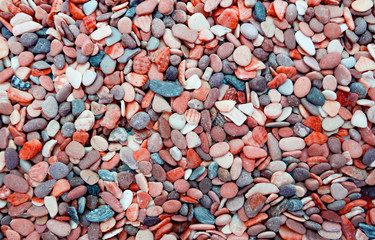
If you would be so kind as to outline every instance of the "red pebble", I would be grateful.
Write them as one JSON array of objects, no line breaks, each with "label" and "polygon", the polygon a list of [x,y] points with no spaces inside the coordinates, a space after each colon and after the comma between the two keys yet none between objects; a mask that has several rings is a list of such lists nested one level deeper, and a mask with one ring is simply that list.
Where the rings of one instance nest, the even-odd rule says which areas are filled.
[{"label": "red pebble", "polygon": [[33,139],[30,141],[25,143],[19,153],[19,157],[24,160],[28,160],[32,158],[41,150],[43,145],[42,144],[39,140],[35,139]]},{"label": "red pebble", "polygon": [[287,77],[288,76],[284,73],[279,73],[275,78],[270,81],[267,85],[269,88],[273,89],[280,86],[281,85],[286,81]]}]

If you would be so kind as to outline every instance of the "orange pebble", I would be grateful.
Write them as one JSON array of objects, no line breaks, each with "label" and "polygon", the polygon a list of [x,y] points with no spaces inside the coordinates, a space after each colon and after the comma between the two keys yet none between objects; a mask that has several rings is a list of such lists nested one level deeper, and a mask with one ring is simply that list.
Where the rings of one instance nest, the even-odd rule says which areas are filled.
[{"label": "orange pebble", "polygon": [[57,197],[61,196],[63,193],[68,191],[72,188],[71,187],[68,180],[66,179],[59,179],[55,184],[51,194],[52,196]]},{"label": "orange pebble", "polygon": [[324,134],[316,131],[315,131],[308,136],[304,139],[306,144],[309,146],[311,146],[313,144],[317,144],[321,145],[325,143],[328,139],[327,135]]},{"label": "orange pebble", "polygon": [[269,88],[273,89],[280,86],[281,85],[286,81],[287,77],[287,75],[283,73],[279,73],[275,78],[270,81],[267,85]]},{"label": "orange pebble", "polygon": [[14,206],[18,206],[27,201],[30,199],[29,196],[29,195],[21,193],[12,193],[12,195],[11,193],[7,199],[7,201],[11,203]]},{"label": "orange pebble", "polygon": [[138,162],[145,161],[147,161],[151,159],[150,154],[150,152],[145,148],[141,148],[139,149],[135,151],[134,151],[133,155],[134,159]]},{"label": "orange pebble", "polygon": [[26,142],[19,152],[19,157],[24,160],[28,160],[32,158],[37,154],[39,153],[42,148],[43,145],[42,144],[39,140],[35,139],[33,139],[28,142]]}]

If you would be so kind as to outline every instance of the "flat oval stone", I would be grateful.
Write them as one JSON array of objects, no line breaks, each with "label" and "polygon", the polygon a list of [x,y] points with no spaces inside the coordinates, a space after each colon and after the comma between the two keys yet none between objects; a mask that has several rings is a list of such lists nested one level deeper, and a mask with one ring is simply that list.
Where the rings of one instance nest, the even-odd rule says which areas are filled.
[{"label": "flat oval stone", "polygon": [[11,148],[7,148],[4,152],[5,164],[8,169],[11,170],[16,169],[20,161],[18,154],[15,150]]},{"label": "flat oval stone", "polygon": [[18,219],[13,219],[10,223],[11,228],[21,234],[22,236],[26,236],[30,234],[34,229],[34,223],[27,219],[17,218]]},{"label": "flat oval stone", "polygon": [[60,162],[54,162],[49,168],[49,174],[52,178],[56,179],[60,179],[65,177],[69,174],[69,170],[68,166]]},{"label": "flat oval stone", "polygon": [[244,23],[243,25],[242,23],[240,30],[242,35],[246,38],[250,40],[252,40],[256,39],[258,35],[258,31],[255,26],[249,23]]},{"label": "flat oval stone", "polygon": [[51,96],[49,96],[42,104],[42,110],[45,115],[49,118],[53,118],[57,115],[58,111],[58,104],[55,98]]},{"label": "flat oval stone", "polygon": [[60,237],[65,237],[69,235],[71,231],[71,227],[70,227],[69,223],[52,219],[48,220],[46,225],[49,230],[53,233],[59,236]]},{"label": "flat oval stone", "polygon": [[4,185],[13,191],[19,193],[27,193],[29,189],[29,185],[25,179],[17,175],[13,174],[9,174],[5,176],[3,180]]},{"label": "flat oval stone", "polygon": [[279,147],[284,151],[291,151],[302,150],[305,146],[305,142],[302,138],[294,137],[289,137],[287,138],[282,138],[279,143]]},{"label": "flat oval stone", "polygon": [[375,148],[370,148],[372,149],[367,150],[363,157],[362,162],[368,166],[372,166],[374,161],[375,161]]},{"label": "flat oval stone", "polygon": [[144,129],[149,123],[150,121],[150,116],[145,112],[138,112],[132,117],[130,121],[130,125],[134,128],[138,130]]}]

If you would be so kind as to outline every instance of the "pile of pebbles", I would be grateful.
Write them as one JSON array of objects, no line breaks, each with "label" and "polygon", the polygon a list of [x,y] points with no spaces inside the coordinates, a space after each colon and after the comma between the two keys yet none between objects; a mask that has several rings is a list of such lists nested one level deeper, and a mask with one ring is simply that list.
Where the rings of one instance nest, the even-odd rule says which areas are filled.
[{"label": "pile of pebbles", "polygon": [[375,45],[372,40],[375,29],[374,5],[372,0],[277,0],[273,1],[239,0],[99,0],[0,0],[0,238],[11,240],[77,240],[111,239],[162,240],[192,239],[233,240],[263,239],[308,240],[332,239],[363,240],[375,239],[375,127]]}]

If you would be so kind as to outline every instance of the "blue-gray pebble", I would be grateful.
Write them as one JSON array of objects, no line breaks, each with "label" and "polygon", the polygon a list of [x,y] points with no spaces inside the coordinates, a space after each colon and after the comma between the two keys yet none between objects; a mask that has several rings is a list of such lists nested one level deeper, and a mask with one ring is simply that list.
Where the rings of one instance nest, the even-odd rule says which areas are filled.
[{"label": "blue-gray pebble", "polygon": [[317,87],[312,87],[310,91],[306,97],[307,100],[311,103],[317,106],[321,106],[324,105],[325,101],[325,97],[324,96]]},{"label": "blue-gray pebble", "polygon": [[159,81],[157,80],[152,79],[150,82],[149,86],[152,91],[164,97],[175,97],[180,96],[183,90],[182,87],[181,87],[174,82]]},{"label": "blue-gray pebble", "polygon": [[99,177],[104,181],[114,181],[115,179],[113,173],[108,170],[104,169],[100,169],[98,172]]},{"label": "blue-gray pebble", "polygon": [[224,80],[235,88],[236,90],[241,91],[245,91],[245,81],[243,81],[239,80],[236,76],[232,75],[225,75],[224,78]]},{"label": "blue-gray pebble", "polygon": [[91,211],[86,214],[86,219],[91,222],[102,222],[107,220],[113,216],[114,214],[109,205],[99,206],[98,208]]},{"label": "blue-gray pebble", "polygon": [[206,224],[215,224],[215,219],[214,215],[212,215],[210,211],[207,209],[203,207],[197,207],[195,208],[194,209],[194,215],[197,220],[201,223]]}]

